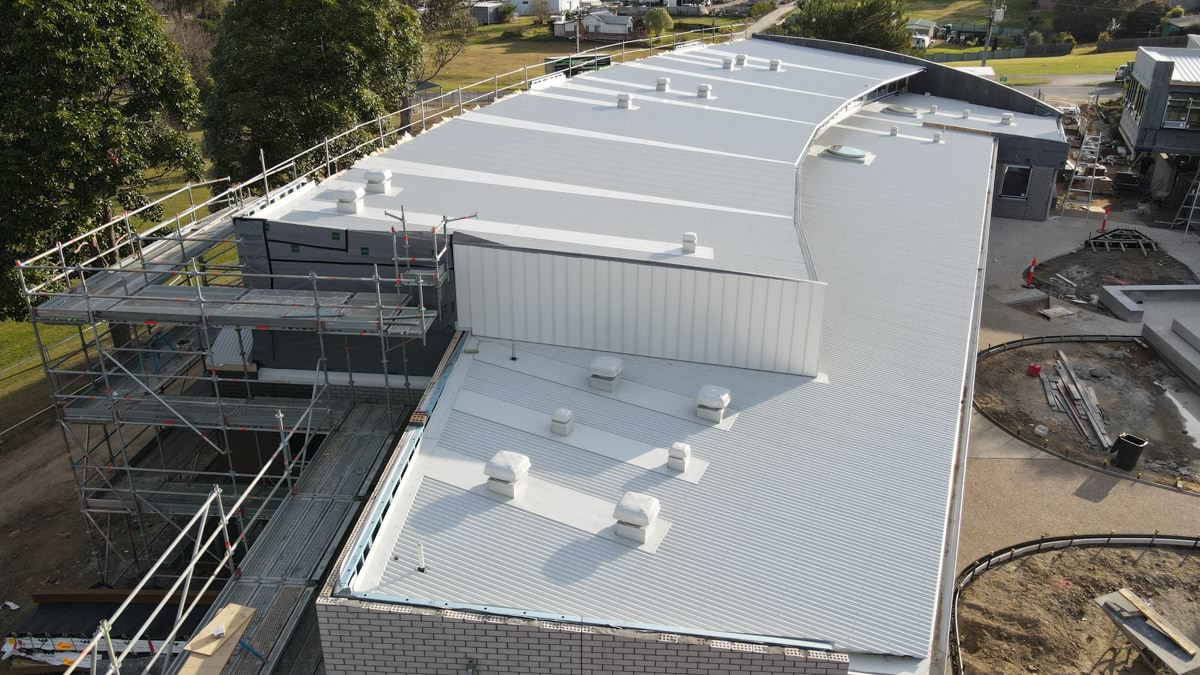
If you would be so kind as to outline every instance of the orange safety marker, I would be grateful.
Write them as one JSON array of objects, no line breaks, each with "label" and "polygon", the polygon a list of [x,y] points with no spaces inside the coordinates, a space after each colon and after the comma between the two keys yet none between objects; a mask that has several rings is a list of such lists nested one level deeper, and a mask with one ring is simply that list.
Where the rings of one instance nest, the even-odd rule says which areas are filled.
[{"label": "orange safety marker", "polygon": [[1034,288],[1034,271],[1036,267],[1037,261],[1035,257],[1032,261],[1028,271],[1027,276],[1026,282],[1024,286],[1026,288]]},{"label": "orange safety marker", "polygon": [[1105,233],[1106,227],[1107,222],[1110,211],[1110,207],[1105,207],[1104,214],[1101,225],[1100,232],[1101,234]]}]

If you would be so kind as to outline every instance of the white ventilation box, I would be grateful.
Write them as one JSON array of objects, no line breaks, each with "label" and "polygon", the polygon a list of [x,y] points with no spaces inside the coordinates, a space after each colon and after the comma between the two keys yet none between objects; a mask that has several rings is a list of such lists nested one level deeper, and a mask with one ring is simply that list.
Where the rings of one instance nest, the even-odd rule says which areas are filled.
[{"label": "white ventilation box", "polygon": [[357,214],[361,212],[363,198],[366,192],[363,187],[348,187],[337,190],[337,209],[339,213]]},{"label": "white ventilation box", "polygon": [[591,361],[589,368],[589,385],[593,388],[613,393],[620,383],[623,369],[623,363],[621,359],[609,356],[599,356]]},{"label": "white ventilation box", "polygon": [[365,174],[366,184],[366,192],[376,194],[386,194],[391,188],[391,182],[393,174],[390,169],[368,170]]},{"label": "white ventilation box", "polygon": [[646,543],[650,531],[654,526],[661,508],[658,499],[652,496],[640,493],[626,492],[614,509],[613,516],[617,521],[615,531],[617,535],[640,543]]},{"label": "white ventilation box", "polygon": [[701,418],[716,423],[721,423],[731,402],[731,394],[728,389],[714,385],[705,385],[700,388],[696,398],[696,415]]},{"label": "white ventilation box", "polygon": [[687,470],[691,455],[691,448],[690,444],[683,442],[674,442],[669,450],[668,459],[668,468],[674,470],[682,472]]},{"label": "white ventilation box", "polygon": [[529,458],[525,455],[511,451],[498,451],[485,466],[484,472],[488,479],[487,485],[491,492],[512,498],[516,497],[523,483],[522,479],[526,476],[531,465]]},{"label": "white ventilation box", "polygon": [[732,70],[734,67],[734,61],[733,57],[724,57],[722,61],[723,69]]},{"label": "white ventilation box", "polygon": [[684,232],[682,240],[682,250],[684,254],[695,254],[696,252],[698,241],[698,235],[694,232]]},{"label": "white ventilation box", "polygon": [[656,83],[656,91],[662,92],[666,92],[670,90],[670,85],[671,81],[670,78],[662,77],[664,78],[657,78]]},{"label": "white ventilation box", "polygon": [[697,97],[703,99],[708,99],[712,97],[712,85],[708,84],[698,84],[697,87]]},{"label": "white ventilation box", "polygon": [[771,59],[769,62],[769,69],[772,71],[782,71],[781,65],[781,61],[778,59]]},{"label": "white ventilation box", "polygon": [[562,436],[570,435],[574,429],[574,414],[570,409],[564,408],[559,408],[554,411],[551,420],[551,429],[552,433]]},{"label": "white ventilation box", "polygon": [[629,109],[631,104],[632,99],[630,94],[626,93],[619,93],[617,96],[617,107],[621,109]]},{"label": "white ventilation box", "polygon": [[735,58],[735,62],[736,66],[741,67],[745,66],[747,61],[747,55],[743,54],[737,54]]}]

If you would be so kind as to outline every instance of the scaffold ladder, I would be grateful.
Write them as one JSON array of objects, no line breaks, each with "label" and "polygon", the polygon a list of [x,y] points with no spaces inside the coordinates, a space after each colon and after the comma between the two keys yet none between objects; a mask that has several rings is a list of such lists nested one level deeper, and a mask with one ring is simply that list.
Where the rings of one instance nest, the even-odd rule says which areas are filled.
[{"label": "scaffold ladder", "polygon": [[1172,230],[1182,226],[1186,236],[1193,228],[1200,234],[1200,194],[1200,170],[1198,170],[1192,180],[1187,192],[1178,209],[1175,217],[1169,226]]},{"label": "scaffold ladder", "polygon": [[1090,208],[1094,195],[1094,186],[1100,147],[1100,133],[1086,133],[1077,154],[1074,170],[1071,175],[1066,192],[1064,196],[1060,215],[1064,215],[1069,207],[1078,206],[1084,209],[1086,220],[1090,214]]}]

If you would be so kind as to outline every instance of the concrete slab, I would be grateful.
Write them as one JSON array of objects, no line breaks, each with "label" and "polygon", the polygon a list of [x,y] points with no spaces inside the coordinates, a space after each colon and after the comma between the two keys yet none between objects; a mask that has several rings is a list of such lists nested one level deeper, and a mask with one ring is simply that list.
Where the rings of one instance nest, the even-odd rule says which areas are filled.
[{"label": "concrete slab", "polygon": [[971,435],[968,450],[968,459],[1023,459],[1056,460],[1054,456],[1043,452],[1018,439],[992,423],[977,411],[973,411]]}]

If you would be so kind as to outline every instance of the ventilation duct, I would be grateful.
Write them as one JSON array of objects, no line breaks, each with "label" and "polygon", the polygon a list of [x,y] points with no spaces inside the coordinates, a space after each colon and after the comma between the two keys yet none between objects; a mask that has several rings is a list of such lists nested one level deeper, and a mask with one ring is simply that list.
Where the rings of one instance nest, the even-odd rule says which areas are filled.
[{"label": "ventilation duct", "polygon": [[663,92],[668,92],[670,89],[670,78],[664,78],[658,78],[656,81],[656,91]]},{"label": "ventilation duct", "polygon": [[1013,113],[1009,112],[1005,112],[1001,114],[1001,123],[1005,125],[1013,125],[1015,117]]},{"label": "ventilation duct", "polygon": [[703,99],[707,99],[711,98],[712,90],[712,86],[708,84],[701,84],[697,86],[697,97]]},{"label": "ventilation duct", "polygon": [[731,402],[731,395],[728,389],[714,385],[705,385],[700,388],[696,398],[696,415],[701,418],[718,424],[722,422],[727,409]]},{"label": "ventilation duct", "polygon": [[362,205],[362,200],[365,195],[365,190],[361,187],[348,187],[337,190],[337,209],[339,213],[356,214],[361,213]]},{"label": "ventilation duct", "polygon": [[621,109],[629,109],[631,102],[631,95],[627,93],[619,93],[617,96],[617,107]]},{"label": "ventilation duct", "polygon": [[891,126],[890,129],[890,135],[893,136],[898,136],[899,128],[898,126]]},{"label": "ventilation duct", "polygon": [[566,436],[570,435],[574,429],[574,416],[572,410],[564,408],[559,408],[552,413],[551,426],[551,430],[555,435]]},{"label": "ventilation duct", "polygon": [[626,492],[614,509],[613,516],[617,521],[615,531],[616,535],[641,543],[646,543],[649,531],[653,528],[661,508],[658,499],[652,496],[633,492]]},{"label": "ventilation duct", "polygon": [[490,492],[511,498],[515,498],[524,485],[522,480],[527,474],[531,464],[529,458],[525,455],[510,451],[499,451],[485,465],[484,472],[488,479],[487,485]]},{"label": "ventilation duct", "polygon": [[962,118],[965,119],[969,119],[971,116],[971,111],[968,109],[964,109],[962,112]]},{"label": "ventilation duct", "polygon": [[745,67],[747,60],[747,55],[743,54],[738,54],[735,58],[735,65],[738,67]]},{"label": "ventilation duct", "polygon": [[609,392],[613,392],[620,383],[623,369],[623,363],[621,359],[609,356],[599,356],[592,360],[590,367],[589,385],[593,388]]},{"label": "ventilation duct", "polygon": [[782,70],[781,65],[781,61],[778,59],[771,59],[769,62],[769,69],[772,71],[777,71],[777,72]]},{"label": "ventilation duct", "polygon": [[937,105],[931,105],[929,110],[930,114],[935,114],[939,111]]},{"label": "ventilation duct", "polygon": [[723,69],[730,70],[734,69],[734,59],[731,57],[723,57],[722,63]]},{"label": "ventilation duct", "polygon": [[379,170],[370,170],[365,172],[366,186],[366,192],[376,194],[385,194],[391,187],[392,172],[389,168]]},{"label": "ventilation duct", "polygon": [[933,135],[933,143],[938,144],[942,143],[943,136],[941,132],[935,132]]},{"label": "ventilation duct", "polygon": [[694,232],[684,232],[682,239],[682,250],[684,254],[695,254],[696,252],[698,241],[698,235]]}]

